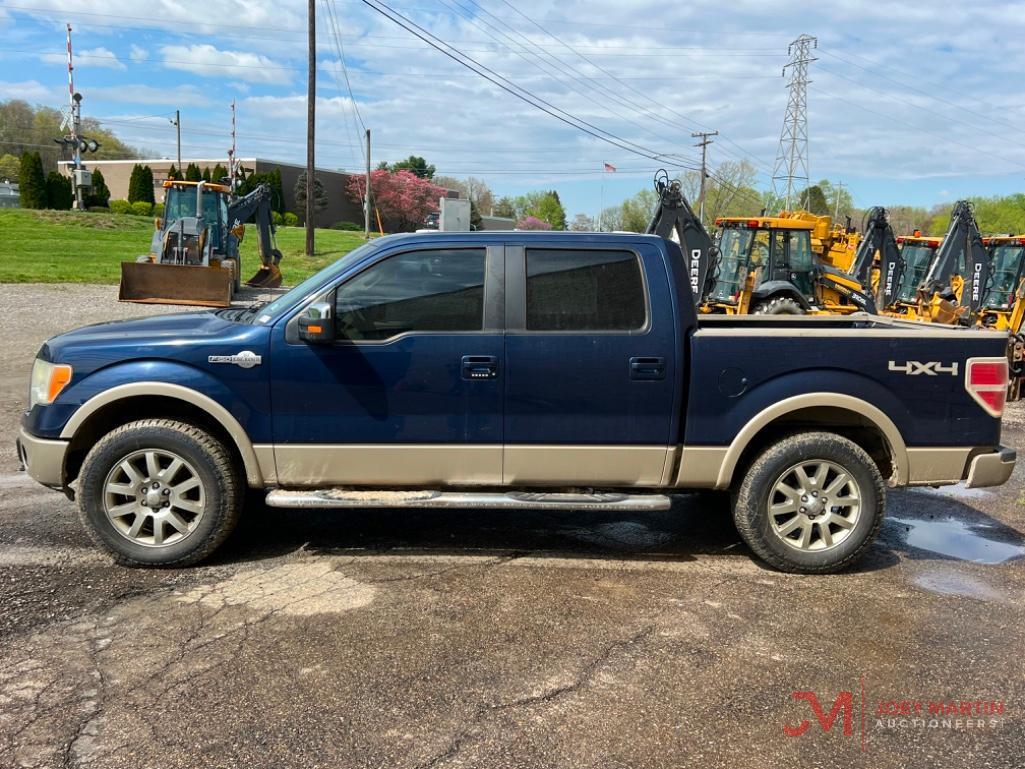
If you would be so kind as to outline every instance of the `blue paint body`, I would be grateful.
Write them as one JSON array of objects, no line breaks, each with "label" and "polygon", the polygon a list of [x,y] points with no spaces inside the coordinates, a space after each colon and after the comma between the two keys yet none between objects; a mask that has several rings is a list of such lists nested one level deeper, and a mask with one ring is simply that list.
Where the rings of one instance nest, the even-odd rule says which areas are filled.
[{"label": "blue paint body", "polygon": [[[858,337],[744,336],[745,321],[734,323],[735,336],[693,335],[698,326],[679,248],[654,236],[519,232],[511,233],[437,233],[384,237],[351,253],[243,323],[210,310],[84,327],[49,340],[39,353],[42,358],[73,366],[73,380],[52,405],[26,411],[22,423],[31,434],[55,439],[78,407],[100,392],[132,381],[159,381],[183,385],[212,398],[233,414],[255,443],[458,444],[728,445],[751,417],[781,399],[810,392],[836,392],[863,399],[885,412],[900,429],[908,446],[996,446],[999,441],[999,420],[990,417],[965,393],[962,376],[910,377],[887,370],[888,359],[963,362],[970,356],[1003,356],[1004,336],[985,332],[972,339]],[[385,343],[310,345],[289,334],[289,323],[312,300],[378,260],[414,248],[452,248],[485,247],[500,260],[495,281],[489,272],[486,302],[505,311],[491,314],[480,332],[407,334]],[[613,248],[634,251],[643,268],[649,320],[643,330],[627,333],[527,332],[515,318],[524,291],[509,283],[511,254],[519,248]],[[498,362],[495,378],[473,380],[465,378],[460,361],[466,355],[491,356]],[[236,354],[245,350],[262,356],[262,365],[248,368],[208,362],[209,356]],[[643,379],[632,376],[632,359],[663,359],[664,377]],[[731,381],[746,378],[744,394],[731,393]]]}]

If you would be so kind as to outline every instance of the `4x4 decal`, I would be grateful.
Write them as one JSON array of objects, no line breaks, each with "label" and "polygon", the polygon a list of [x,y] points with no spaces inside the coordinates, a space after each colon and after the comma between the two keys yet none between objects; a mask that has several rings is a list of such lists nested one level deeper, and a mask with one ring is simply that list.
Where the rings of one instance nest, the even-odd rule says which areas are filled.
[{"label": "4x4 decal", "polygon": [[948,374],[952,376],[957,376],[959,367],[957,362],[946,364],[940,361],[908,361],[900,365],[895,361],[891,360],[887,363],[889,371],[897,372],[912,376],[921,375],[936,376],[942,374]]}]

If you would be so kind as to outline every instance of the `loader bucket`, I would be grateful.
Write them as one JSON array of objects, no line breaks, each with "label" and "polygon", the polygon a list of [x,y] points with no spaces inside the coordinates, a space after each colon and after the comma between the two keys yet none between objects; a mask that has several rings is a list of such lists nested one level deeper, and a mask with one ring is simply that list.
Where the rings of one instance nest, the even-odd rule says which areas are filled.
[{"label": "loader bucket", "polygon": [[217,267],[163,264],[151,262],[122,262],[122,274],[118,300],[131,302],[222,307],[230,307],[232,292],[232,274],[230,270]]},{"label": "loader bucket", "polygon": [[247,286],[259,288],[277,288],[281,286],[282,280],[282,275],[279,268],[275,265],[263,266],[246,282]]}]

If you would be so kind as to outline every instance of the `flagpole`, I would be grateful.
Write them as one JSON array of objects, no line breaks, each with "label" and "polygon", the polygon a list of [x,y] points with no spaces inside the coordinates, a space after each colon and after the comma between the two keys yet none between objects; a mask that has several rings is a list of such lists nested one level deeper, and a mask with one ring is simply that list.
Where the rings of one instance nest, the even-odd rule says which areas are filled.
[{"label": "flagpole", "polygon": [[603,232],[603,219],[605,204],[605,181],[607,164],[603,161],[603,169],[602,167],[600,206],[598,221],[598,231]]}]

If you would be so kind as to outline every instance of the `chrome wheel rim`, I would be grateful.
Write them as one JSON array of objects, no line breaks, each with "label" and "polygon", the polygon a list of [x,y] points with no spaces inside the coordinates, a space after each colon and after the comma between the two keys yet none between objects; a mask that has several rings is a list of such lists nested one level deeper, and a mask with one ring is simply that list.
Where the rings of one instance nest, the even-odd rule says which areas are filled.
[{"label": "chrome wheel rim", "polygon": [[767,500],[767,512],[771,528],[775,535],[789,547],[804,552],[816,552],[835,548],[848,538],[858,522],[863,505],[860,487],[851,473],[836,463],[825,460],[812,459],[795,464],[782,473],[773,485]]},{"label": "chrome wheel rim", "polygon": [[164,449],[151,448],[133,452],[116,463],[105,480],[103,500],[105,514],[116,531],[131,542],[149,547],[164,547],[176,544],[191,534],[197,528],[205,513],[206,497],[204,486],[194,467],[178,454]]}]

